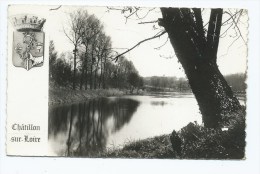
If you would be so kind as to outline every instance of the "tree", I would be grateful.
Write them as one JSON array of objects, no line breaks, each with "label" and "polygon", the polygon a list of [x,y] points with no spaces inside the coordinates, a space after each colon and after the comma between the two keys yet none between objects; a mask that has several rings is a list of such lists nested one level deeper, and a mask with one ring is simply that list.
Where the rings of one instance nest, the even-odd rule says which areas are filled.
[{"label": "tree", "polygon": [[73,13],[70,13],[69,18],[69,29],[68,33],[67,33],[64,28],[64,32],[66,36],[70,41],[73,44],[74,48],[73,52],[74,56],[73,76],[73,88],[75,91],[76,87],[76,76],[77,60],[77,56],[78,48],[80,45],[82,40],[81,39],[81,34],[84,29],[85,24],[85,20],[84,20],[88,15],[86,11],[83,11],[79,10]]},{"label": "tree", "polygon": [[[87,85],[88,80],[87,79],[88,67],[88,63],[91,62],[91,66],[93,66],[93,59],[91,60],[87,58],[90,56],[89,50],[90,45],[97,41],[95,39],[95,37],[103,30],[103,26],[101,24],[100,26],[100,22],[94,15],[90,15],[88,18],[86,15],[85,22],[86,20],[84,28],[81,34],[82,44],[84,45],[85,49],[85,56],[82,61],[82,65],[83,67],[81,77],[82,81],[85,76],[85,89],[87,89]],[[90,83],[92,86],[92,73],[91,71],[91,76]],[[82,85],[82,82],[81,83]]]},{"label": "tree", "polygon": [[87,76],[89,57],[87,50],[86,52],[80,52],[79,54],[80,62],[80,66],[78,67],[80,74],[80,83],[79,87],[81,91],[85,82],[85,89],[87,89]]},{"label": "tree", "polygon": [[111,48],[112,44],[111,39],[110,37],[105,35],[105,33],[99,35],[99,46],[97,50],[98,52],[98,62],[100,62],[100,68],[99,85],[98,83],[99,88],[101,88],[101,84],[103,83],[102,87],[104,87],[104,74],[106,70],[106,63],[108,59],[110,56],[111,52]]},{"label": "tree", "polygon": [[133,93],[134,88],[137,88],[139,84],[139,77],[138,73],[134,72],[132,72],[128,74],[128,78],[127,79],[130,86],[130,93]]},{"label": "tree", "polygon": [[66,55],[67,54],[63,53],[58,57],[57,55],[58,55],[55,49],[55,46],[53,41],[51,40],[49,44],[49,68],[50,68],[49,72],[49,76],[51,83],[52,81],[54,85],[60,87],[65,87],[70,83],[71,79],[71,67],[69,63],[67,62],[66,61]]},{"label": "tree", "polygon": [[137,87],[137,92],[138,94],[140,88],[141,90],[144,86],[144,81],[143,77],[139,76],[138,78]]},{"label": "tree", "polygon": [[54,42],[51,40],[49,44],[49,65],[50,71],[49,69],[50,74],[49,72],[49,78],[52,79],[53,77],[54,65],[56,61],[57,57],[57,52],[55,50]]},{"label": "tree", "polygon": [[53,66],[52,79],[49,80],[53,80],[57,86],[58,85],[60,87],[65,87],[69,84],[71,79],[70,80],[71,74],[71,69],[69,65],[69,64],[66,63],[64,59],[60,58],[56,60],[54,65]]},{"label": "tree", "polygon": [[[102,59],[104,55],[105,51],[106,37],[105,33],[101,32],[100,32],[97,38],[98,46],[97,44],[96,51],[96,55],[97,59],[95,71],[94,76],[94,89],[96,89],[98,84],[99,88],[100,88],[101,84],[100,77],[99,80],[99,86],[97,80],[98,82],[97,76],[99,68],[101,73],[102,71]],[[101,75],[100,76],[101,78]]]},{"label": "tree", "polygon": [[220,126],[229,125],[227,117],[232,115],[232,116],[242,110],[238,100],[234,95],[230,87],[219,70],[216,61],[219,42],[220,31],[222,23],[222,19],[223,9],[212,9],[211,11],[207,35],[206,34],[203,25],[201,13],[201,9],[171,8],[161,8],[163,18],[160,21],[160,25],[163,26],[168,34],[170,40],[178,59],[183,67],[191,88],[195,96],[202,114],[205,127],[211,127],[215,128]]},{"label": "tree", "polygon": [[[123,88],[127,88],[129,85],[127,81],[128,74],[132,72],[137,72],[132,62],[125,59],[122,55],[118,63],[112,62],[112,42],[110,37],[105,34],[103,25],[99,19],[97,19],[95,15],[89,15],[86,10],[78,10],[69,14],[69,21],[65,31],[64,27],[64,32],[66,36],[74,46],[73,54],[73,58],[71,60],[65,53],[60,56],[58,62],[55,57],[51,64],[56,66],[55,75],[54,82],[61,86],[66,86],[68,82],[72,82],[72,87],[74,91],[79,81],[79,88],[81,91],[84,85],[86,90],[89,86],[90,89],[104,88],[108,87]],[[50,48],[50,55],[54,50],[54,45],[51,41]],[[68,79],[63,75],[69,74]],[[110,82],[112,78],[114,82]],[[73,73],[70,71],[73,70]],[[70,75],[73,74],[73,77]],[[61,81],[64,80],[64,83]]]},{"label": "tree", "polygon": [[[167,33],[172,46],[179,61],[180,62],[189,81],[190,86],[194,94],[197,101],[203,118],[204,126],[206,127],[215,128],[225,126],[229,126],[231,121],[243,113],[243,111],[238,100],[234,95],[230,87],[219,70],[217,64],[217,54],[219,42],[221,26],[228,21],[231,20],[237,30],[238,36],[235,40],[241,37],[244,40],[237,25],[238,22],[243,10],[239,10],[235,14],[227,13],[230,17],[228,20],[222,23],[223,9],[211,9],[211,12],[208,24],[208,29],[205,29],[203,25],[203,21],[201,9],[195,8],[190,9],[188,8],[159,8],[163,17],[155,21],[145,22],[141,22],[142,24],[158,22],[159,25],[165,29],[152,37],[148,38],[137,43],[137,44],[115,57],[115,61],[120,56],[132,50],[144,42],[160,37],[166,33]],[[126,20],[131,16],[135,14],[139,19],[141,18],[136,14],[140,8],[132,7],[126,7],[120,10],[124,13],[129,12],[130,14],[125,16]],[[236,21],[234,16],[238,16]],[[230,27],[223,33],[225,34]],[[145,16],[151,11],[149,11]]]}]

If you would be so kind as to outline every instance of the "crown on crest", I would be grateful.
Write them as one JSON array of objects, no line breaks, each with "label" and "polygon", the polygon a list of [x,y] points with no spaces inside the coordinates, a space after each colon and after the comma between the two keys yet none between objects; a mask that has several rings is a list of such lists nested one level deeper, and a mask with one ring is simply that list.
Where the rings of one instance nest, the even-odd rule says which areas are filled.
[{"label": "crown on crest", "polygon": [[38,16],[31,15],[25,14],[27,15],[22,15],[14,17],[13,16],[12,22],[13,20],[13,24],[17,31],[26,31],[30,30],[35,31],[41,31],[45,22],[46,22],[46,19],[37,17]]}]

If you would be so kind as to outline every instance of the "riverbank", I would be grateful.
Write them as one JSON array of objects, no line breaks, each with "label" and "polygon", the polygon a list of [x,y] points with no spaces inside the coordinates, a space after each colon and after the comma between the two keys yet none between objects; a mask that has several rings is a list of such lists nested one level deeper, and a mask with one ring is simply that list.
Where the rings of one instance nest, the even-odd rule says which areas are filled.
[{"label": "riverbank", "polygon": [[117,149],[115,150],[111,149],[99,155],[98,157],[117,158],[146,158],[179,159],[243,159],[245,156],[245,128],[243,123],[239,124],[232,128],[228,130],[216,129],[209,129],[199,125],[195,123],[190,123],[178,132],[173,131],[173,134],[163,135],[138,141],[128,143],[121,149]]},{"label": "riverbank", "polygon": [[[225,127],[224,129],[209,129],[195,123],[191,123],[184,127],[178,132],[174,131],[170,134],[153,137],[142,140],[138,140],[125,143],[123,146],[110,148],[105,150],[103,148],[100,144],[92,145],[102,148],[97,151],[93,150],[93,152],[89,146],[87,151],[80,151],[82,152],[75,151],[75,156],[80,156],[108,158],[152,158],[185,159],[244,159],[245,141],[245,113],[241,111],[229,116],[225,115],[225,116],[229,121],[229,128]],[[52,104],[59,103],[69,103],[78,102],[99,97],[126,95],[130,91],[120,91],[116,89],[104,90],[75,90],[75,91],[64,89],[60,89],[58,90],[51,90],[50,100],[52,100]],[[120,126],[119,127],[128,123],[136,109],[134,104],[130,109],[133,111],[128,110],[129,114],[126,115],[125,105],[121,103],[123,105],[116,105],[116,112],[120,119],[110,119],[113,120],[121,120],[115,124]],[[105,113],[112,113],[107,110],[96,112],[101,113],[103,118],[110,118],[104,115]],[[93,115],[97,107],[92,104]],[[108,134],[104,134],[105,142]],[[78,113],[82,112],[82,107]],[[108,107],[113,110],[114,107]],[[152,113],[149,114],[150,119],[151,117]],[[147,123],[152,120],[148,119]],[[190,112],[191,116],[194,112]],[[125,120],[121,118],[129,118]],[[63,122],[67,125],[67,121]],[[57,124],[60,125],[60,120]],[[104,127],[101,126],[101,131]],[[164,105],[165,108],[168,105]],[[91,125],[95,125],[92,122]],[[86,126],[90,128],[90,125]]]},{"label": "riverbank", "polygon": [[120,96],[126,94],[127,91],[120,90],[116,89],[108,89],[84,90],[79,90],[61,89],[49,89],[49,105],[63,104],[74,103],[83,101],[99,97]]}]

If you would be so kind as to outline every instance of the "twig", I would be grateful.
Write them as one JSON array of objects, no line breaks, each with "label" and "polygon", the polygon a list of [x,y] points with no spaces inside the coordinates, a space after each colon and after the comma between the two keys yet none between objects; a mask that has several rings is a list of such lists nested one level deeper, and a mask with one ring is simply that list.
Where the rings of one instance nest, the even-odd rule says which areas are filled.
[{"label": "twig", "polygon": [[161,55],[158,55],[162,58],[168,59],[172,59],[173,58],[177,56],[175,55],[171,55],[167,56],[159,54]]},{"label": "twig", "polygon": [[230,45],[229,45],[227,50],[225,54],[221,55],[220,58],[226,56],[228,54],[230,47],[242,36],[239,35],[235,40],[234,39]]},{"label": "twig", "polygon": [[74,41],[69,37],[64,28],[64,25],[63,27],[63,31],[67,38],[74,44]]},{"label": "twig", "polygon": [[139,9],[136,10],[136,15],[139,20],[142,19],[144,19],[149,13],[155,9],[156,8],[151,8],[153,9],[149,9],[148,11],[144,16],[140,17],[137,12]]},{"label": "twig", "polygon": [[125,24],[126,24],[128,19],[133,15],[136,13],[137,13],[137,8],[132,14],[131,12],[128,16],[124,16],[126,20],[125,19]]},{"label": "twig", "polygon": [[166,46],[167,41],[168,43],[169,37],[166,38],[168,39],[164,42],[166,43],[164,43],[158,47],[154,48],[154,49],[158,50],[164,46],[165,44]]}]

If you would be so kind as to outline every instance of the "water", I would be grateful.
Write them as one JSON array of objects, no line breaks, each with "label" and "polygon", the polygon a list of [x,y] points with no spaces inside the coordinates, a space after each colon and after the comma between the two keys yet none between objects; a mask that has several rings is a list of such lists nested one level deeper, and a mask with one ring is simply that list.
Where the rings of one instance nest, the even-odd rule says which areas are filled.
[{"label": "water", "polygon": [[111,97],[95,99],[80,103],[58,106],[49,107],[49,144],[52,155],[57,156],[92,156],[100,152],[106,148],[121,148],[126,143],[131,141],[143,139],[164,134],[168,134],[175,130],[179,130],[190,122],[196,121],[199,125],[202,122],[197,103],[192,94],[168,93],[158,93],[148,96],[133,96]]}]

